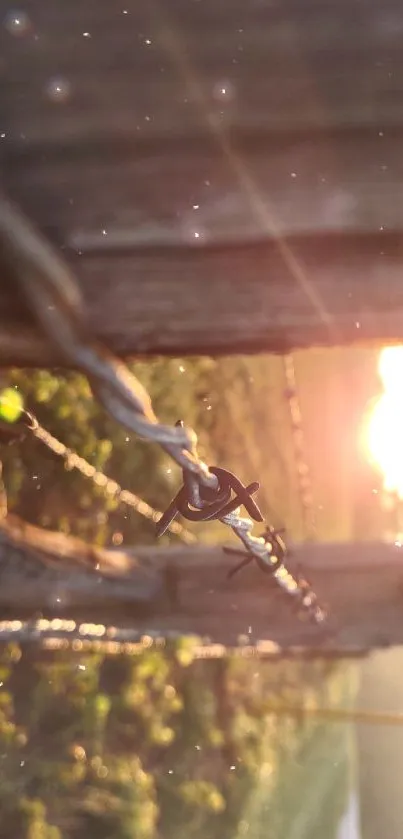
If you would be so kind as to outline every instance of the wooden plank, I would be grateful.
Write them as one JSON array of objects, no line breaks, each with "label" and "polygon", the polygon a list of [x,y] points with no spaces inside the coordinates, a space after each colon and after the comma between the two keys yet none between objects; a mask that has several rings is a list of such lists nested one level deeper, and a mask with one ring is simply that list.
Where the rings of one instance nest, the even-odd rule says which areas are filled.
[{"label": "wooden plank", "polygon": [[401,99],[403,10],[397,0],[355,2],[328,0],[322,4],[314,0],[282,0],[278,2],[251,0],[246,8],[242,0],[194,2],[171,0],[164,4],[148,0],[131,0],[117,5],[104,0],[29,0],[19,9],[2,0],[0,6],[2,20],[1,51],[4,72],[0,94],[10,138],[24,143],[98,140],[100,136],[158,137],[194,135],[207,128],[194,78],[202,90],[205,106],[231,127],[258,130],[332,129],[342,126],[402,125]]},{"label": "wooden plank", "polygon": [[374,233],[400,231],[403,205],[402,192],[403,168],[401,153],[402,131],[368,132],[350,130],[331,134],[258,135],[254,138],[235,138],[226,152],[214,138],[130,145],[106,141],[76,146],[67,142],[61,147],[19,148],[12,143],[3,146],[4,181],[9,191],[56,241],[82,256],[179,245],[192,245],[197,229],[201,245],[237,244],[240,239],[248,244],[277,235],[287,236]]},{"label": "wooden plank", "polygon": [[[124,356],[155,353],[177,355],[271,351],[280,352],[299,347],[353,343],[400,342],[403,337],[403,293],[400,237],[385,237],[382,243],[373,238],[342,242],[337,238],[321,241],[305,239],[291,244],[293,264],[297,262],[297,276],[293,275],[275,244],[268,244],[255,247],[209,251],[190,250],[185,254],[165,253],[113,260],[97,257],[80,264],[79,277],[87,305],[90,331],[118,354]],[[15,296],[15,284],[3,275],[0,290],[0,363],[27,366],[54,366],[61,362],[53,349],[45,344],[38,333],[29,334],[30,318]]]},{"label": "wooden plank", "polygon": [[133,607],[140,608],[151,599],[158,598],[162,588],[158,576],[143,560],[141,565],[133,558],[122,552],[107,550],[85,543],[81,540],[33,526],[10,514],[0,523],[0,609],[24,611],[44,608],[57,611],[68,609],[74,603],[74,608],[84,605],[90,609],[104,604],[118,601],[121,605],[127,602]]},{"label": "wooden plank", "polygon": [[[2,24],[0,32],[0,162],[4,189],[61,249],[76,271],[88,305],[90,330],[120,355],[281,351],[304,346],[403,340],[401,225],[403,214],[403,104],[402,6],[395,1],[353,3],[285,0],[275,3],[251,0],[246,11],[241,0],[222,3],[175,0],[160,5],[148,0],[129,0],[121,8],[104,0],[32,0],[16,11],[0,0]],[[0,364],[49,365],[61,362],[35,331],[9,277],[0,273]]]},{"label": "wooden plank", "polygon": [[[154,633],[162,637],[181,633],[198,635],[215,643],[233,646],[269,641],[286,648],[298,646],[326,649],[348,654],[351,649],[368,649],[403,642],[403,564],[401,548],[384,544],[328,545],[296,545],[288,562],[291,571],[301,564],[319,597],[327,603],[329,616],[325,634],[317,626],[310,626],[298,620],[287,601],[273,584],[257,567],[249,567],[228,583],[225,576],[235,560],[217,548],[135,548],[125,551],[99,551],[101,564],[98,570],[88,565],[88,550],[82,547],[87,573],[77,567],[80,552],[76,544],[69,548],[69,539],[58,534],[48,534],[40,547],[41,530],[6,520],[1,533],[2,581],[0,589],[1,618],[5,614],[18,618],[40,612],[49,617],[76,618],[82,614],[85,620],[97,620],[106,625],[113,623],[127,640],[137,633]],[[172,578],[175,568],[176,598],[172,600]],[[76,555],[76,568],[70,560]]]},{"label": "wooden plank", "polygon": [[[105,0],[64,3],[59,0],[35,0],[20,14],[1,1],[4,23],[0,42],[4,73],[0,78],[0,98],[3,114],[0,150],[5,182],[11,194],[28,207],[39,222],[54,229],[65,245],[94,241],[106,227],[109,237],[156,239],[192,235],[195,222],[203,231],[233,236],[269,233],[258,217],[226,147],[234,142],[241,164],[283,235],[309,232],[401,229],[401,132],[403,125],[400,91],[403,68],[399,34],[403,27],[403,11],[391,0],[380,8],[374,0],[352,7],[350,3],[250,3],[247,15],[240,0],[220,5],[172,0],[162,8],[152,2],[131,2],[119,10]],[[198,203],[197,222],[191,208]]]},{"label": "wooden plank", "polygon": [[[279,351],[306,346],[403,339],[401,230],[403,214],[403,107],[400,93],[403,81],[403,9],[397,1],[356,3],[283,0],[276,3],[251,0],[246,11],[242,0],[221,3],[172,0],[162,5],[148,0],[128,0],[121,8],[104,0],[30,0],[20,12],[0,0],[2,26],[0,30],[0,164],[4,189],[61,249],[76,271],[88,305],[90,330],[120,355]],[[9,277],[0,273],[0,364],[51,365],[61,361],[35,331]]]}]

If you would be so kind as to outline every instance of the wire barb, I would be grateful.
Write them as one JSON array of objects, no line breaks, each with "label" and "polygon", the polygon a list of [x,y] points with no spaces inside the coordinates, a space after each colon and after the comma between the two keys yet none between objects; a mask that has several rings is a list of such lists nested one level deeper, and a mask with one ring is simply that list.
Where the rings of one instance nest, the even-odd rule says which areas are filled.
[{"label": "wire barb", "polygon": [[284,528],[277,530],[268,525],[262,535],[266,547],[270,549],[270,562],[260,556],[249,551],[243,551],[228,547],[223,548],[225,553],[243,557],[243,561],[228,572],[229,580],[245,566],[254,560],[258,566],[264,573],[273,574],[273,572],[283,566],[286,555],[290,554],[280,534],[285,532]]},{"label": "wire barb", "polygon": [[322,624],[326,619],[327,615],[324,607],[320,605],[309,581],[302,576],[301,569],[298,568],[296,575],[292,575],[285,565],[285,561],[290,552],[281,536],[285,529],[277,530],[268,525],[261,537],[264,542],[264,552],[253,550],[242,551],[228,547],[223,547],[225,553],[242,557],[241,561],[227,573],[227,579],[231,579],[242,569],[254,561],[263,572],[271,575],[271,579],[278,585],[283,593],[293,599],[297,612],[307,616],[316,624]]},{"label": "wire barb", "polygon": [[[263,521],[261,513],[252,495],[256,493],[260,486],[258,482],[254,482],[246,486],[232,473],[227,470],[216,467],[210,467],[210,472],[217,477],[219,484],[217,490],[201,487],[196,499],[185,473],[183,485],[157,524],[157,537],[162,535],[179,513],[186,519],[193,521],[208,521],[220,519],[236,511],[243,504],[255,521]],[[235,493],[235,497],[231,497],[233,492]]]},{"label": "wire barb", "polygon": [[[284,530],[276,530],[269,525],[260,537],[252,536],[253,525],[251,520],[240,516],[240,503],[250,504],[253,499],[241,493],[228,503],[228,490],[242,487],[244,493],[257,484],[252,484],[246,487],[231,473],[211,466],[209,470],[219,478],[220,486],[216,493],[208,490],[208,499],[202,491],[195,510],[191,509],[192,500],[189,496],[185,476],[183,485],[157,524],[157,536],[162,535],[180,512],[186,518],[196,521],[205,521],[216,519],[229,526],[245,545],[245,551],[233,548],[223,548],[227,554],[234,554],[241,557],[241,561],[228,574],[228,580],[254,560],[260,569],[271,577],[284,594],[292,598],[297,610],[303,612],[316,624],[322,624],[326,618],[326,613],[323,607],[319,605],[315,594],[307,581],[300,577],[295,578],[285,566],[285,559],[289,553],[281,534]],[[258,507],[254,517],[255,521],[263,521]],[[224,484],[225,476],[231,476],[229,486]],[[228,509],[231,503],[235,509]]]},{"label": "wire barb", "polygon": [[[262,570],[268,570],[284,592],[295,597],[319,623],[324,619],[324,612],[316,603],[313,593],[302,588],[284,566],[285,547],[281,547],[278,533],[269,528],[261,537],[253,536],[251,519],[240,517],[240,506],[244,505],[254,521],[262,521],[261,513],[252,497],[260,486],[257,482],[244,486],[236,476],[224,469],[210,468],[199,458],[196,447],[197,437],[193,430],[185,429],[181,421],[173,428],[160,424],[155,416],[148,393],[127,368],[91,335],[87,322],[84,301],[74,274],[57,251],[16,207],[0,194],[0,249],[3,266],[15,281],[35,318],[58,353],[68,364],[86,374],[94,392],[106,409],[118,422],[144,439],[160,444],[183,469],[183,486],[157,525],[159,536],[169,527],[172,531],[180,526],[174,521],[178,513],[196,522],[218,519],[232,529],[246,549],[241,566],[255,559]],[[37,438],[66,459],[66,463],[79,469],[97,482],[97,478],[120,499],[139,509],[140,500],[135,497],[129,502],[130,495],[56,440],[37,423],[30,427]],[[147,516],[155,520],[155,512],[150,507]],[[25,412],[25,418],[35,419]]]}]

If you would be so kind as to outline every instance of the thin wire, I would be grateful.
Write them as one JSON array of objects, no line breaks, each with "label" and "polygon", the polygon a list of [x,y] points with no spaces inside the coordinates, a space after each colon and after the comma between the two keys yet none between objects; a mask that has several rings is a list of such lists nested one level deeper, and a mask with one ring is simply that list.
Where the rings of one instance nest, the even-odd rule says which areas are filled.
[{"label": "thin wire", "polygon": [[[117,482],[108,477],[62,443],[52,435],[38,423],[32,430],[32,435],[57,455],[63,458],[68,469],[76,469],[82,474],[93,481],[95,485],[103,489],[106,495],[128,506],[145,518],[155,523],[160,519],[161,512],[156,510],[132,492],[121,487]],[[178,522],[172,522],[169,529],[174,535],[179,536],[184,543],[191,544],[196,543],[196,537]]]},{"label": "thin wire", "polygon": [[375,712],[363,709],[312,708],[304,706],[291,706],[275,704],[268,704],[265,709],[267,713],[273,713],[277,715],[296,716],[309,716],[321,718],[336,722],[344,722],[366,724],[377,724],[399,726],[403,726],[403,713],[399,712]]},{"label": "thin wire", "polygon": [[[46,619],[42,618],[28,623],[17,620],[0,622],[0,643],[8,640],[32,642],[41,642],[43,647],[50,650],[71,649],[76,652],[88,649],[98,649],[106,654],[120,655],[124,652],[130,655],[143,654],[152,648],[164,649],[170,641],[178,639],[178,632],[164,629],[163,635],[157,630],[137,630],[125,628],[107,627],[103,624],[88,623],[78,623],[73,620],[60,618]],[[335,722],[399,726],[403,726],[403,712],[379,712],[358,708],[349,709],[325,707],[318,708],[267,702],[264,713],[282,716],[313,717]],[[255,645],[241,646],[233,649],[237,656],[250,658],[251,652],[264,658],[276,658],[284,652],[278,644],[268,641],[258,641]],[[195,659],[211,659],[231,656],[231,650],[221,644],[202,643],[195,643],[192,653]],[[358,649],[351,654],[361,657],[362,651]],[[300,657],[301,650],[298,646],[294,651]],[[287,655],[292,654],[294,648],[287,648]],[[322,657],[326,657],[326,651],[322,651]]]},{"label": "thin wire", "polygon": [[237,510],[219,520],[230,526],[240,539],[249,553],[256,558],[270,570],[272,577],[282,591],[292,598],[310,613],[315,623],[320,624],[326,621],[326,612],[317,601],[314,592],[310,589],[302,590],[297,579],[293,576],[283,564],[278,567],[278,559],[274,553],[270,542],[263,537],[257,537],[253,535],[253,524],[251,520],[240,517]]},{"label": "thin wire", "polygon": [[[23,439],[29,432],[56,455],[63,458],[67,469],[76,469],[83,475],[93,481],[95,485],[103,489],[106,495],[130,507],[147,519],[155,523],[160,519],[161,512],[155,509],[131,491],[123,489],[118,483],[101,472],[55,437],[41,425],[33,414],[23,410],[19,419],[10,426],[10,439]],[[196,542],[196,537],[178,522],[172,522],[168,529],[174,534],[178,536],[187,544],[192,544]],[[2,480],[2,465],[0,460],[0,522],[7,514],[7,502],[5,490]],[[7,400],[3,397],[1,401],[7,406]]]},{"label": "thin wire", "polygon": [[198,456],[196,450],[197,436],[192,430],[179,427],[174,428],[160,424],[153,411],[149,395],[137,379],[129,372],[128,368],[103,347],[89,339],[89,331],[86,323],[84,302],[75,278],[65,262],[51,245],[4,196],[0,196],[0,241],[2,252],[2,260],[17,281],[36,318],[48,337],[66,361],[86,374],[93,389],[110,414],[120,423],[143,438],[160,444],[181,467],[194,474],[202,485],[218,490],[218,482]]},{"label": "thin wire", "polygon": [[[253,658],[277,660],[284,657],[311,660],[318,657],[322,660],[361,659],[366,656],[368,651],[360,647],[334,648],[318,647],[312,653],[312,645],[309,649],[296,645],[288,645],[284,647],[275,641],[258,639],[254,644],[245,644],[242,638],[238,638],[237,642],[228,646],[222,643],[213,643],[207,638],[202,638],[186,632],[166,628],[162,629],[146,627],[109,626],[87,622],[82,623],[60,617],[51,619],[41,618],[28,621],[14,620],[0,620],[0,644],[9,641],[38,643],[45,649],[71,648],[74,652],[85,649],[101,651],[107,654],[138,654],[153,648],[163,649],[180,638],[187,637],[192,641],[191,652],[194,659]],[[305,709],[291,708],[288,710],[299,714]],[[278,706],[279,713],[283,706]],[[268,705],[267,712],[272,709]],[[273,710],[277,712],[277,705]]]}]

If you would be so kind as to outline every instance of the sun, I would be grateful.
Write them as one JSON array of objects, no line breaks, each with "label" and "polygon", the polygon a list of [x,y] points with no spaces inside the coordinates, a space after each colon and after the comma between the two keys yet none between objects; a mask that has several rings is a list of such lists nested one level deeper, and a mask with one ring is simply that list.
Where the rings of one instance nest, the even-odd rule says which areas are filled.
[{"label": "sun", "polygon": [[384,483],[384,490],[397,495],[399,499],[403,499],[403,346],[392,346],[382,349],[379,358],[378,369],[383,388],[383,393],[374,403],[368,422],[366,430],[366,442],[371,462],[382,472]]}]

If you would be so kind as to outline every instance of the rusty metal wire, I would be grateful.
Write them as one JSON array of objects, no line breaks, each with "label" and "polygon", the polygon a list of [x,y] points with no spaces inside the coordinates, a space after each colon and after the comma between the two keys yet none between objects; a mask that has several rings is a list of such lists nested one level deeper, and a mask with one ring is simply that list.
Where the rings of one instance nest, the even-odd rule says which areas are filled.
[{"label": "rusty metal wire", "polygon": [[[91,337],[85,316],[85,306],[76,280],[68,266],[54,248],[6,198],[0,196],[0,243],[4,262],[19,287],[33,314],[48,339],[67,363],[86,374],[94,392],[106,409],[118,422],[147,440],[159,443],[182,468],[188,514],[187,518],[203,520],[218,519],[231,528],[242,542],[248,553],[272,571],[273,578],[282,590],[294,598],[305,607],[315,622],[320,623],[325,619],[325,613],[307,591],[284,567],[273,554],[272,540],[253,535],[253,522],[240,516],[240,504],[245,504],[257,521],[262,520],[259,512],[254,514],[251,496],[260,485],[254,484],[247,489],[233,476],[223,492],[222,482],[224,470],[211,469],[199,458],[196,447],[197,437],[194,431],[185,428],[180,421],[175,428],[161,425],[155,416],[148,393],[122,363]],[[63,456],[79,469],[81,460],[37,425],[33,434]],[[167,512],[169,520],[167,527],[172,528],[177,513],[182,511],[173,504]],[[124,501],[120,487],[112,481],[114,494]],[[247,504],[247,494],[252,507]],[[93,478],[100,474],[94,471]]]}]

